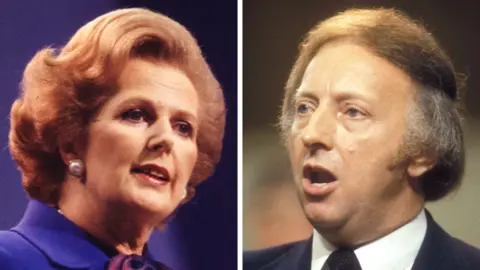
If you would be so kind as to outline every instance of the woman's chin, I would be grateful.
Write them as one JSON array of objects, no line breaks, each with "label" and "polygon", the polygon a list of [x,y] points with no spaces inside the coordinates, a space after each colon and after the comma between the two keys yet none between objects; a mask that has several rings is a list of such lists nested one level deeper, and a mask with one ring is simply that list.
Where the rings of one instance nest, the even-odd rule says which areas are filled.
[{"label": "woman's chin", "polygon": [[166,194],[144,194],[139,196],[135,196],[131,202],[137,207],[137,211],[141,212],[158,217],[168,217],[175,209],[177,205],[172,201],[171,197]]}]

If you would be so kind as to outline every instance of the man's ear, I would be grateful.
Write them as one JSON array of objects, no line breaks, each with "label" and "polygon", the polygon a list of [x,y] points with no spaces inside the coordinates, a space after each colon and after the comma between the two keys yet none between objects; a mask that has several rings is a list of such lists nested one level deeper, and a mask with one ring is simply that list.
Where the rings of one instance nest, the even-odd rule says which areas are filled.
[{"label": "man's ear", "polygon": [[435,163],[434,159],[425,157],[426,156],[420,156],[422,157],[413,158],[408,166],[407,171],[409,176],[413,178],[417,178],[419,177],[434,167]]}]

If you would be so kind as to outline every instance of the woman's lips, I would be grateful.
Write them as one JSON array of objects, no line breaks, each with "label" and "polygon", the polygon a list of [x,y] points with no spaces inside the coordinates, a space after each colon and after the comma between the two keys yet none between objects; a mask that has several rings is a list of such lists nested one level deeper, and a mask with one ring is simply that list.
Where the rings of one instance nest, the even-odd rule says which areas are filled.
[{"label": "woman's lips", "polygon": [[141,179],[141,180],[146,182],[155,186],[163,186],[169,184],[169,182],[168,181],[164,181],[154,177],[148,174],[142,173],[134,173],[134,175]]},{"label": "woman's lips", "polygon": [[165,167],[150,163],[151,164],[144,164],[136,166],[130,171],[137,176],[143,181],[145,181],[156,186],[161,185],[165,185],[169,183],[171,179],[170,178],[170,173]]}]

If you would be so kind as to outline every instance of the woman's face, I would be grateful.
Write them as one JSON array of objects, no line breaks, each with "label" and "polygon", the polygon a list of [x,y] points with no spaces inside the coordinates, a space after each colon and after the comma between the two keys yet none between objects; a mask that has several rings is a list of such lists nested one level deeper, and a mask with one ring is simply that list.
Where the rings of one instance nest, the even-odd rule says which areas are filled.
[{"label": "woman's face", "polygon": [[86,169],[86,186],[90,195],[101,202],[128,207],[124,209],[137,209],[158,215],[158,218],[163,219],[172,213],[181,201],[197,158],[196,138],[198,129],[198,97],[192,83],[182,71],[167,64],[154,64],[140,60],[131,60],[127,65],[119,80],[119,90],[100,110],[89,128],[89,139],[84,158]]}]

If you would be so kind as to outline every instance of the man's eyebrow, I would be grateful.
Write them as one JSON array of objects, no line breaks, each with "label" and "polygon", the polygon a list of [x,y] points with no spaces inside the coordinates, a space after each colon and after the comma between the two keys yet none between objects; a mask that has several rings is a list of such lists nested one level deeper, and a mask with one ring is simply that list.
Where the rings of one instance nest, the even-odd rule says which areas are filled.
[{"label": "man's eyebrow", "polygon": [[301,98],[307,98],[317,100],[318,98],[314,91],[307,89],[300,89],[298,90],[297,90],[293,97],[293,100],[297,100]]},{"label": "man's eyebrow", "polygon": [[[334,91],[337,98],[337,99],[342,100],[354,99],[363,100],[367,102],[371,102],[375,100],[375,97],[374,97],[369,93],[364,92],[360,93],[349,88],[339,88],[335,90]],[[319,98],[315,91],[310,89],[303,89],[299,88],[295,94],[293,96],[293,100],[296,101],[299,99],[304,98],[315,100],[318,100]]]}]

